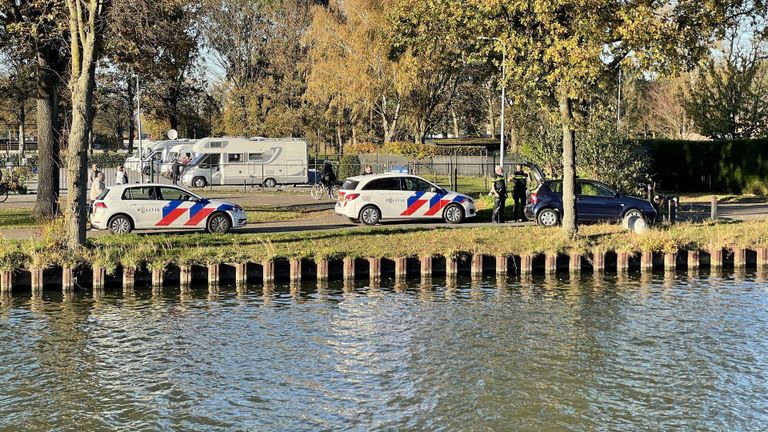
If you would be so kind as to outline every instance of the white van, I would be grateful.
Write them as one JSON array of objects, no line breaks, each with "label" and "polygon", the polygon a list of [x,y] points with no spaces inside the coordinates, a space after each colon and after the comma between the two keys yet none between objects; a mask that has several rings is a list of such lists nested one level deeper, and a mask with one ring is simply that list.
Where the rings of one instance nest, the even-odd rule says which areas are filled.
[{"label": "white van", "polygon": [[307,144],[304,140],[296,138],[246,138],[224,137],[222,138],[205,138],[197,142],[193,148],[194,158],[185,168],[181,180],[182,184],[194,187],[204,187],[208,185],[228,185],[259,184],[268,187],[273,187],[279,184],[305,184],[308,180],[308,163]]},{"label": "white van", "polygon": [[192,143],[187,142],[175,145],[171,147],[166,147],[163,151],[159,171],[162,176],[170,178],[173,170],[173,165],[175,161],[181,162],[184,160],[191,161],[193,158],[193,150],[194,144]]}]

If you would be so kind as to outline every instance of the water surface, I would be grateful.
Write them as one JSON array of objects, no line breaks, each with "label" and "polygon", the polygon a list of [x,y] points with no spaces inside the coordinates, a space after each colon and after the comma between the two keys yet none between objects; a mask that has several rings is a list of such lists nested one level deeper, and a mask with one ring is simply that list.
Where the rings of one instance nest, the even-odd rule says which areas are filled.
[{"label": "water surface", "polygon": [[768,425],[768,306],[766,285],[753,275],[680,275],[676,276],[551,278],[508,280],[411,281],[403,287],[385,279],[379,287],[305,284],[299,287],[251,288],[245,294],[226,287],[211,296],[205,289],[180,297],[178,289],[166,288],[161,295],[138,289],[130,296],[108,288],[102,297],[86,292],[65,298],[58,292],[46,292],[38,300],[19,294],[0,300],[0,430],[23,430],[357,430],[764,430]]}]

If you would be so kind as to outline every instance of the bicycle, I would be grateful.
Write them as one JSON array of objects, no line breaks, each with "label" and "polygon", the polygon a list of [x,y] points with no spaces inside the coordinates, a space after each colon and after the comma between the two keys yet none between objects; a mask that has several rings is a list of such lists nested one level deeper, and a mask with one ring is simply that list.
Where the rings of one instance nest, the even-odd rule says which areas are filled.
[{"label": "bicycle", "polygon": [[[311,197],[316,200],[319,200],[328,195],[328,190],[323,184],[318,182],[313,185],[310,191]],[[334,182],[331,188],[331,193],[334,200],[338,199],[338,193],[341,186],[338,182]]]}]

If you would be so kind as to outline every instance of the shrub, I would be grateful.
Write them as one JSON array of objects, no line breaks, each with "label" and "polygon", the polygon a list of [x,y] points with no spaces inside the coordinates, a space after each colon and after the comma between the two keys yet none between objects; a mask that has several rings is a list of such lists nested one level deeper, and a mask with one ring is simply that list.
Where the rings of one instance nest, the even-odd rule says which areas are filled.
[{"label": "shrub", "polygon": [[355,154],[373,154],[381,152],[379,146],[374,143],[366,142],[348,145],[344,148],[346,153]]},{"label": "shrub", "polygon": [[753,177],[748,180],[745,187],[742,190],[742,194],[751,194],[761,196],[768,196],[768,182],[765,180],[757,177]]},{"label": "shrub", "polygon": [[361,163],[357,155],[346,155],[341,158],[340,163],[337,175],[337,180],[341,181],[345,180],[348,177],[359,175],[361,172]]}]

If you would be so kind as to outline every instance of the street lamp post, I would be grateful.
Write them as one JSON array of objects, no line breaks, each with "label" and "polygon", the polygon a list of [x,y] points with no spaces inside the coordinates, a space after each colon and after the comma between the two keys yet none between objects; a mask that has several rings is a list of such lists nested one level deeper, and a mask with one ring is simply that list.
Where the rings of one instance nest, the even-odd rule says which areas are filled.
[{"label": "street lamp post", "polygon": [[505,135],[505,130],[504,126],[506,98],[505,100],[506,80],[506,47],[504,41],[497,37],[479,37],[478,39],[487,41],[491,40],[499,42],[502,46],[502,75],[500,80],[502,85],[501,94],[500,126],[500,166],[504,167]]},{"label": "street lamp post", "polygon": [[139,82],[139,77],[140,76],[136,75],[136,87],[137,109],[137,125],[138,129],[139,151],[139,169],[140,173],[141,183],[144,183],[143,160],[143,143],[142,134],[141,111],[141,107],[140,103],[141,93]]}]

